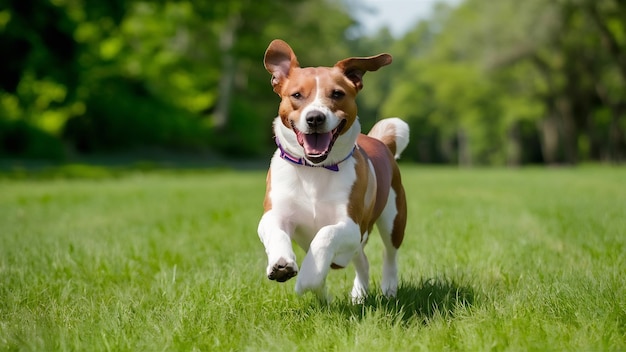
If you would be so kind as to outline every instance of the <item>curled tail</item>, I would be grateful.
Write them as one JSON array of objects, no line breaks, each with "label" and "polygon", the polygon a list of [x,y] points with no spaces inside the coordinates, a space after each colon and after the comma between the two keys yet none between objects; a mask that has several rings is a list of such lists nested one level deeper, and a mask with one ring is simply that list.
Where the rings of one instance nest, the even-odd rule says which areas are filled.
[{"label": "curled tail", "polygon": [[394,117],[392,118],[388,118],[381,120],[374,125],[368,134],[369,137],[375,138],[381,141],[389,148],[396,159],[399,159],[401,152],[407,147],[409,140],[409,127],[407,123],[398,118]]}]

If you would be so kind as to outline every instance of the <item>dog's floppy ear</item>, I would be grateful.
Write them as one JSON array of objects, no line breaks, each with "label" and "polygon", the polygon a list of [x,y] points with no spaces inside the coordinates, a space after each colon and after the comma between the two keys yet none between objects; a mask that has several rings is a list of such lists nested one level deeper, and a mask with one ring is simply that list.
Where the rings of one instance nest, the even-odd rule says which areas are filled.
[{"label": "dog's floppy ear", "polygon": [[346,77],[352,81],[358,91],[363,88],[362,78],[366,71],[375,71],[384,66],[389,65],[392,61],[392,56],[385,53],[369,57],[357,57],[344,59],[336,63],[335,66],[341,70]]},{"label": "dog's floppy ear", "polygon": [[268,72],[272,74],[271,83],[276,93],[280,95],[280,88],[282,83],[289,75],[290,71],[294,68],[299,67],[299,64],[293,51],[287,43],[281,40],[277,39],[272,41],[265,52],[264,61],[264,65]]}]

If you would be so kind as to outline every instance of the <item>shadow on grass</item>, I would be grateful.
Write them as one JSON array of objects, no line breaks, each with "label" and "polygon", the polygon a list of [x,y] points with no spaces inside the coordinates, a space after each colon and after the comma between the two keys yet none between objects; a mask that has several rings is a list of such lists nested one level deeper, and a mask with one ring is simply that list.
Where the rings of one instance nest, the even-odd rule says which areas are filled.
[{"label": "shadow on grass", "polygon": [[448,319],[453,318],[457,310],[472,307],[475,301],[475,296],[473,288],[461,285],[450,279],[442,278],[430,278],[417,280],[402,280],[395,298],[386,298],[378,289],[376,294],[371,293],[363,304],[352,304],[349,300],[338,302],[344,313],[350,317],[362,319],[369,314],[375,313],[382,313],[395,321],[405,324],[416,321],[426,324],[435,317],[442,317]]}]

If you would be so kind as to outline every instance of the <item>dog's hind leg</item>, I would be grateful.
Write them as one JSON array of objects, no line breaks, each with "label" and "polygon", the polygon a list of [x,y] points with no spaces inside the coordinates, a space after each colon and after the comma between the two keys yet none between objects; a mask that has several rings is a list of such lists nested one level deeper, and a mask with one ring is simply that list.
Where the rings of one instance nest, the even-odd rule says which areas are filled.
[{"label": "dog's hind leg", "polygon": [[376,224],[384,244],[383,261],[382,292],[386,297],[395,297],[397,292],[398,282],[397,252],[403,238],[406,222],[406,208],[403,188],[398,194],[393,190],[390,192],[387,204]]},{"label": "dog's hind leg", "polygon": [[383,265],[382,288],[383,294],[388,297],[395,297],[397,293],[398,281],[397,254],[397,249],[394,247],[385,246],[385,249],[383,255]]},{"label": "dog's hind leg", "polygon": [[367,295],[367,292],[369,288],[369,265],[368,260],[363,250],[363,246],[362,245],[355,255],[352,261],[355,267],[356,275],[351,293],[352,302],[356,304],[363,302]]}]

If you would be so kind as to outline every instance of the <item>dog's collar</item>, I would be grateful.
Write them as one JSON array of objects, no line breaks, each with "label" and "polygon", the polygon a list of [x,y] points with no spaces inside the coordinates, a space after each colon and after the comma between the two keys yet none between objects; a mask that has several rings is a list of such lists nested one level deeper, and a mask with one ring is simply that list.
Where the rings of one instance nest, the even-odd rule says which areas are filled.
[{"label": "dog's collar", "polygon": [[339,172],[339,164],[350,158],[354,153],[357,147],[355,146],[345,158],[335,164],[329,165],[315,165],[310,163],[304,158],[298,158],[288,153],[282,146],[279,141],[277,137],[274,137],[275,142],[278,147],[280,151],[280,157],[283,159],[298,165],[302,165],[312,167],[321,167],[335,172]]}]

